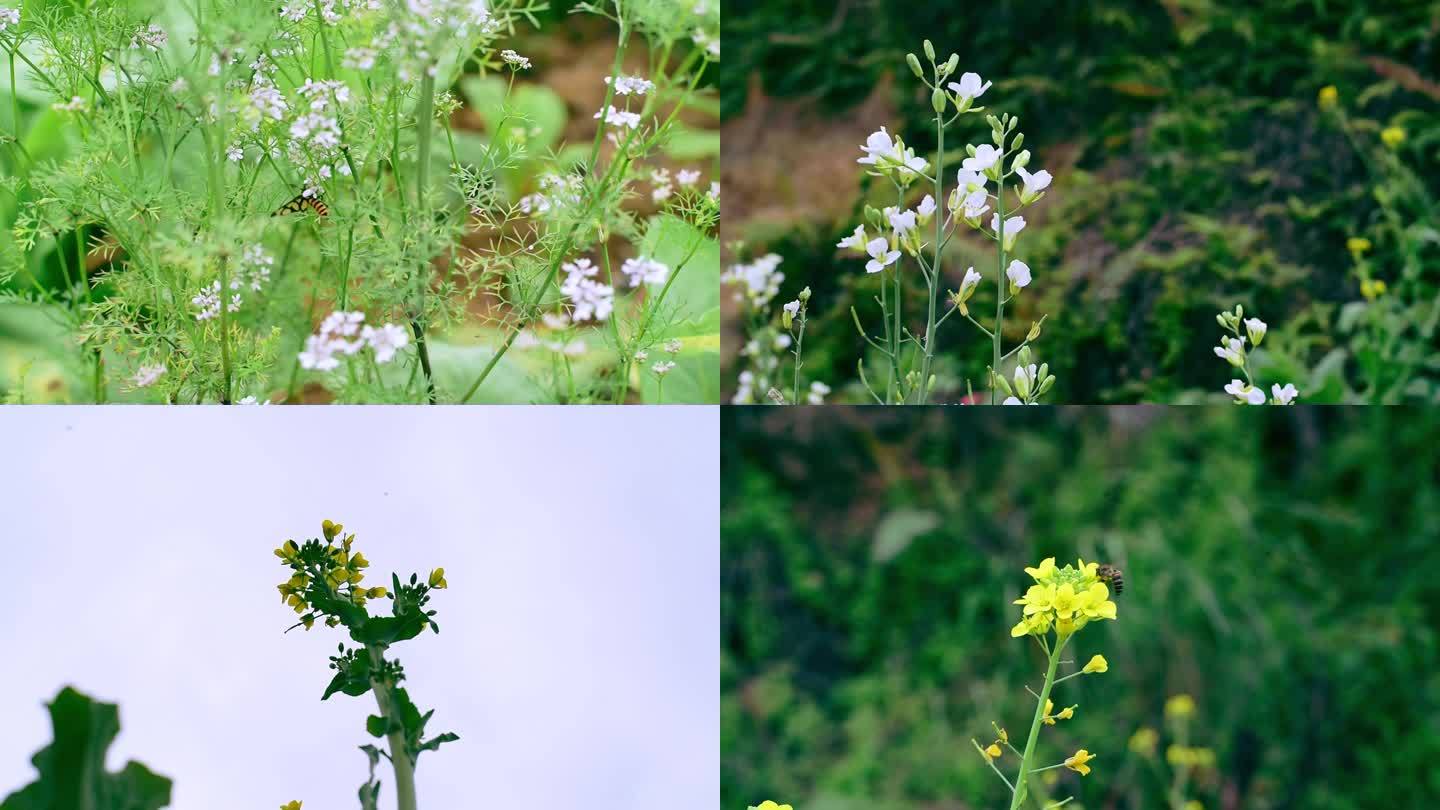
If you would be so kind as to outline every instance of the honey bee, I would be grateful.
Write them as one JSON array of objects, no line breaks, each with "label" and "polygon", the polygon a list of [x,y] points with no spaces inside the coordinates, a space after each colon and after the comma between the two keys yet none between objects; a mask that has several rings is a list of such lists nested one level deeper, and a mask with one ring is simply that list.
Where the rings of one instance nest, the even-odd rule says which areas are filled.
[{"label": "honey bee", "polygon": [[1101,580],[1105,581],[1117,596],[1123,592],[1124,586],[1123,573],[1118,567],[1108,564],[1100,564],[1097,570],[1097,575]]}]

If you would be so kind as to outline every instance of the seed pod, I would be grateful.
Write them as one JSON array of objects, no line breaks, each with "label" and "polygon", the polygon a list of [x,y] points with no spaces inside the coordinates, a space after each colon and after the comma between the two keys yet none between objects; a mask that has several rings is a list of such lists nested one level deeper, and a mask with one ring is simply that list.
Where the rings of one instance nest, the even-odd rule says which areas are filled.
[{"label": "seed pod", "polygon": [[1048,392],[1053,385],[1056,379],[1054,375],[1050,375],[1045,378],[1040,385],[1038,395],[1043,395]]}]

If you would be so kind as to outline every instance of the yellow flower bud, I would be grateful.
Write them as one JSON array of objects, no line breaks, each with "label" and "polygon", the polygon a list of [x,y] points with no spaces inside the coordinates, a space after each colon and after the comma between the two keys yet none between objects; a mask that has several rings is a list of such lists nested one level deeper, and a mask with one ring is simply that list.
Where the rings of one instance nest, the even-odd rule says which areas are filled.
[{"label": "yellow flower bud", "polygon": [[1096,654],[1087,663],[1081,671],[1087,674],[1098,673],[1103,673],[1108,671],[1108,663],[1103,655]]},{"label": "yellow flower bud", "polygon": [[440,589],[444,589],[449,586],[445,579],[445,569],[442,567],[433,570],[430,575],[428,581],[429,585],[433,588]]},{"label": "yellow flower bud", "polygon": [[322,522],[322,531],[326,540],[331,542],[343,529],[343,525],[334,523],[327,519]]},{"label": "yellow flower bud", "polygon": [[1381,139],[1387,147],[1394,148],[1398,146],[1406,140],[1407,133],[1403,128],[1392,126],[1381,131]]},{"label": "yellow flower bud", "polygon": [[1371,249],[1372,245],[1368,239],[1361,237],[1349,237],[1346,243],[1347,249],[1358,258],[1361,255]]},{"label": "yellow flower bud", "polygon": [[769,799],[756,806],[751,806],[748,810],[793,810],[792,805],[779,805]]},{"label": "yellow flower bud", "polygon": [[281,806],[280,810],[301,810],[302,802],[298,800],[296,800]]},{"label": "yellow flower bud", "polygon": [[382,598],[388,595],[388,590],[382,586],[377,586],[369,589],[366,593],[369,598],[375,599]]},{"label": "yellow flower bud", "polygon": [[1145,756],[1152,756],[1158,741],[1158,734],[1155,729],[1147,727],[1141,727],[1130,738],[1128,746],[1131,751]]},{"label": "yellow flower bud", "polygon": [[1318,96],[1318,104],[1321,109],[1328,109],[1334,107],[1338,102],[1339,98],[1337,88],[1332,85],[1328,85],[1320,89]]}]

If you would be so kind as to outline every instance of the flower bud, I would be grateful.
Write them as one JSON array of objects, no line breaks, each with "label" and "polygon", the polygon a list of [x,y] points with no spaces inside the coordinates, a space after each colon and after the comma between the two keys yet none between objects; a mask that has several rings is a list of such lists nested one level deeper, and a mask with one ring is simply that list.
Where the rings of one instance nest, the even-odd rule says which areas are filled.
[{"label": "flower bud", "polygon": [[929,60],[933,63],[935,59],[935,51],[932,43],[929,39],[923,40],[923,48],[928,60]]},{"label": "flower bud", "polygon": [[1017,133],[1011,143],[1011,149],[1019,149],[1023,143],[1024,137],[1024,133]]},{"label": "flower bud", "polygon": [[997,373],[992,369],[991,372],[992,387],[1000,389],[1002,393],[1008,396],[1014,395],[1009,383],[1004,376]]},{"label": "flower bud", "polygon": [[938,87],[932,93],[932,109],[938,114],[943,113],[946,109],[948,98],[944,90]]},{"label": "flower bud", "polygon": [[1040,384],[1038,391],[1037,396],[1043,395],[1048,392],[1053,385],[1056,379],[1054,375],[1048,375]]},{"label": "flower bud", "polygon": [[810,288],[807,286],[798,294],[798,299],[803,303],[808,303],[811,297],[812,293]]},{"label": "flower bud", "polygon": [[1012,160],[1011,170],[1013,171],[1028,165],[1031,156],[1029,150],[1023,150]]},{"label": "flower bud", "polygon": [[923,78],[924,74],[920,62],[914,53],[907,53],[906,58],[907,64],[915,75],[919,78]]},{"label": "flower bud", "polygon": [[958,67],[959,57],[958,53],[952,53],[945,65],[945,71],[946,75],[953,74]]},{"label": "flower bud", "polygon": [[1026,346],[1020,349],[1017,355],[1017,361],[1020,366],[1026,366],[1030,365],[1032,358],[1030,347]]}]

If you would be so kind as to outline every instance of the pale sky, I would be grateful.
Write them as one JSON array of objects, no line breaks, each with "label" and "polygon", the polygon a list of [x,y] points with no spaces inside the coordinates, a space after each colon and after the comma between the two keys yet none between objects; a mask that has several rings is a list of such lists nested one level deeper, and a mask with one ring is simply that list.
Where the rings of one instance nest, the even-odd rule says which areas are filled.
[{"label": "pale sky", "polygon": [[[282,633],[295,617],[274,590],[287,574],[271,551],[284,539],[316,537],[324,517],[343,523],[370,561],[373,584],[443,564],[450,587],[432,598],[442,632],[397,645],[417,706],[436,709],[430,732],[455,731],[463,739],[419,758],[418,795],[421,810],[489,807],[534,810],[700,810],[719,806],[719,569],[717,409],[701,407],[585,408],[540,407],[96,408],[0,408],[4,528],[0,532],[0,649],[6,662],[0,698],[0,798],[33,780],[29,758],[52,737],[43,704],[67,684],[120,706],[122,732],[107,762],[113,771],[132,758],[175,780],[174,807],[183,810],[264,810],[301,798],[307,810],[354,810],[366,770],[364,719],[376,710],[373,696],[319,698],[331,674],[326,661],[345,636],[329,628]],[[394,807],[388,766],[380,806]]]}]

